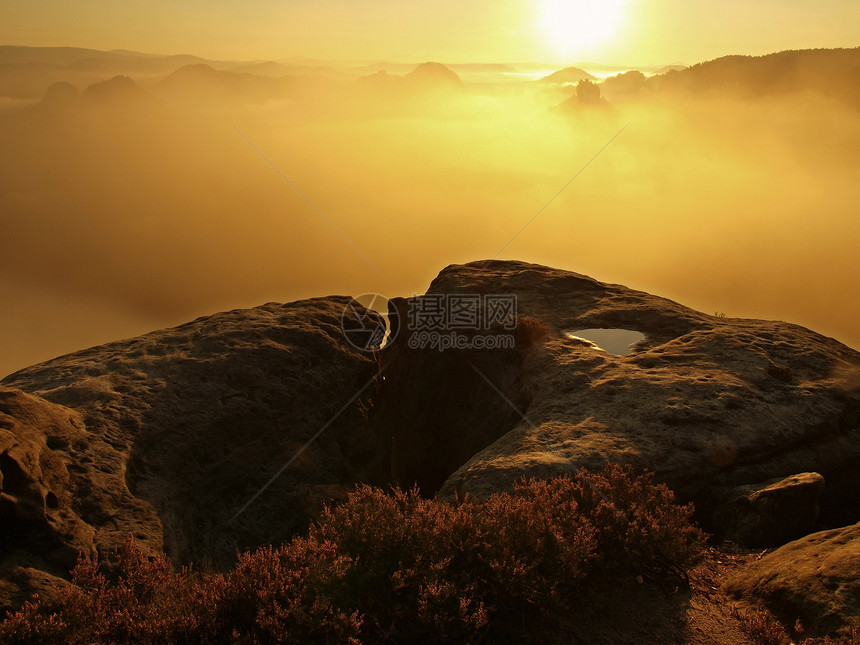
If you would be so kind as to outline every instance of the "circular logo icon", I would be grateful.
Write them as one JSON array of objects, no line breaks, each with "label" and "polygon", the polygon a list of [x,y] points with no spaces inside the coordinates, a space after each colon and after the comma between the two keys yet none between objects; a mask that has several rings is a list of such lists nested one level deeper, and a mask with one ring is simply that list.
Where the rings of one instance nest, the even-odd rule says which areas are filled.
[{"label": "circular logo icon", "polygon": [[344,309],[341,318],[341,325],[345,337],[352,346],[361,351],[368,352],[377,351],[385,347],[393,341],[399,327],[396,311],[389,312],[388,299],[377,293],[366,293],[351,299]]}]

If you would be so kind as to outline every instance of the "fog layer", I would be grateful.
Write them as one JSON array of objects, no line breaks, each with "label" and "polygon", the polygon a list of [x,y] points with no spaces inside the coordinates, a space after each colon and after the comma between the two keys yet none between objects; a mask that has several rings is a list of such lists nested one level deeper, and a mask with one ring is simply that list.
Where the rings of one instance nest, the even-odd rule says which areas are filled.
[{"label": "fog layer", "polygon": [[856,252],[860,235],[860,110],[853,97],[802,81],[759,92],[737,91],[741,83],[684,84],[675,77],[619,77],[592,88],[564,83],[512,82],[500,72],[496,82],[466,82],[444,66],[425,65],[407,75],[320,70],[272,76],[194,66],[161,76],[113,78],[94,86],[54,85],[39,103],[22,108],[11,96],[0,119],[0,293],[2,297],[0,375],[68,351],[178,323],[216,311],[320,295],[377,292],[389,297],[423,292],[436,273],[447,264],[499,257],[547,264],[666,296],[709,313],[793,321],[860,348],[860,261]]}]

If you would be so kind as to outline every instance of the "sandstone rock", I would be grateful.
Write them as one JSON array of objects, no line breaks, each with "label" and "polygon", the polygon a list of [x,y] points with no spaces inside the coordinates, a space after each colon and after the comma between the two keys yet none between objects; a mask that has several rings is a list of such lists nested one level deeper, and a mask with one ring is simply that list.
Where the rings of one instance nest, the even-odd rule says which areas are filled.
[{"label": "sandstone rock", "polygon": [[[392,466],[401,484],[417,479],[430,494],[442,480],[440,495],[447,498],[506,490],[521,476],[547,477],[583,466],[598,468],[607,461],[628,462],[652,469],[684,500],[693,500],[708,525],[715,503],[713,490],[759,482],[800,472],[820,472],[829,483],[821,502],[821,521],[829,522],[850,508],[856,522],[860,497],[860,352],[797,325],[780,322],[713,317],[659,297],[565,271],[511,260],[449,266],[433,281],[427,294],[514,294],[518,299],[518,316],[529,320],[529,329],[543,329],[537,341],[520,332],[515,350],[432,351],[410,348],[410,341],[420,333],[409,328],[405,311],[409,302],[396,299],[391,303],[405,322],[396,341],[380,355],[390,370],[383,397],[387,428],[394,437]],[[616,356],[565,336],[564,329],[619,328],[641,332],[647,336],[630,355]]]},{"label": "sandstone rock", "polygon": [[50,574],[40,569],[29,567],[14,567],[9,570],[5,570],[0,577],[0,621],[10,611],[14,611],[35,595],[49,603],[58,600],[62,591],[69,583],[65,579]]},{"label": "sandstone rock", "polygon": [[761,547],[778,546],[803,536],[813,531],[819,515],[818,501],[825,488],[824,478],[817,473],[803,473],[785,478],[778,478],[759,484],[740,486],[731,490],[726,500],[715,512],[715,522],[723,532],[726,538],[751,547]]},{"label": "sandstone rock", "polygon": [[746,567],[727,581],[723,589],[732,595],[754,602],[762,602],[786,624],[792,624],[799,617],[809,636],[848,632],[851,627],[860,629],[860,523],[850,526],[816,533],[785,545]]},{"label": "sandstone rock", "polygon": [[[94,530],[93,542],[103,558],[131,532],[145,550],[164,551],[178,563],[193,561],[229,566],[238,550],[284,541],[310,521],[296,499],[295,488],[300,483],[350,485],[358,481],[385,483],[388,479],[388,441],[372,431],[366,420],[376,385],[377,363],[372,353],[361,352],[350,345],[341,331],[341,317],[350,298],[330,297],[216,314],[173,328],[71,354],[12,374],[2,382],[67,407],[51,406],[76,420],[76,434],[58,442],[56,469],[68,471],[70,493],[54,492]],[[39,516],[40,501],[57,488],[53,483],[40,484],[35,476],[19,503],[21,517]],[[21,447],[7,453],[30,469],[38,452],[11,430]],[[271,483],[240,515],[233,517],[272,479]],[[4,466],[4,492],[8,480]],[[292,459],[289,468],[275,476]]]},{"label": "sandstone rock", "polygon": [[69,409],[12,389],[0,388],[0,612],[44,588],[47,580],[66,573],[75,564],[79,552],[87,556],[94,556],[93,529],[81,518],[79,492],[66,467],[87,438],[80,415]]},{"label": "sandstone rock", "polygon": [[[78,551],[105,557],[131,533],[145,550],[166,552],[174,561],[231,565],[237,551],[283,541],[304,528],[325,504],[337,503],[355,483],[419,485],[425,493],[450,498],[508,490],[521,476],[547,476],[615,461],[649,467],[685,501],[695,501],[706,527],[724,497],[718,492],[800,473],[820,473],[826,480],[819,525],[860,520],[860,354],[836,341],[788,323],[710,317],[668,300],[569,272],[518,262],[493,262],[447,267],[418,300],[391,300],[393,342],[377,354],[361,351],[347,341],[342,330],[345,309],[358,320],[368,313],[347,308],[350,298],[332,297],[216,314],[173,328],[71,354],[9,375],[1,384],[18,390],[0,390],[0,511],[4,528],[0,588],[17,597],[49,576],[65,576]],[[410,307],[449,295],[478,295],[481,317],[491,308],[480,296],[516,295],[518,319],[513,327],[500,319],[486,329],[460,329],[465,341],[491,343],[496,349],[415,348],[422,335],[410,322]],[[617,356],[565,335],[565,330],[616,328],[644,333],[629,355]],[[791,486],[779,494],[761,491],[756,503],[793,495]]]}]

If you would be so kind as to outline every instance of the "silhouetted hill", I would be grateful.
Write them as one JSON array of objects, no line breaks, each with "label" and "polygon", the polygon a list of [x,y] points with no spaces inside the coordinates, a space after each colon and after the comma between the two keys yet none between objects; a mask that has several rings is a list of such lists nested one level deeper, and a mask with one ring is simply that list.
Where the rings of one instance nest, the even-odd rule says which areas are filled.
[{"label": "silhouetted hill", "polygon": [[227,67],[236,64],[219,61],[207,61],[200,57],[188,55],[173,55],[169,56],[145,54],[123,50],[106,51],[69,47],[34,47],[0,46],[0,96],[9,96],[19,98],[36,98],[42,95],[47,87],[56,82],[69,82],[81,88],[113,76],[132,75],[139,80],[144,77],[159,77],[170,73],[184,65],[205,63],[218,67]]},{"label": "silhouetted hill", "polygon": [[537,83],[547,84],[551,83],[562,84],[574,84],[585,79],[595,81],[596,77],[582,69],[574,67],[567,67],[542,78],[538,79]]},{"label": "silhouetted hill", "polygon": [[665,74],[671,71],[680,71],[688,68],[686,65],[678,64],[673,65],[669,65],[662,67],[658,69],[653,72],[654,74],[659,75]]},{"label": "silhouetted hill", "polygon": [[647,86],[647,80],[644,74],[639,71],[633,70],[607,78],[601,83],[601,87],[603,94],[611,100],[614,98],[621,98],[639,95]]},{"label": "silhouetted hill", "polygon": [[458,89],[462,87],[462,82],[457,74],[442,64],[435,62],[427,62],[419,65],[411,72],[403,77],[404,82],[411,88],[428,89]]},{"label": "silhouetted hill", "polygon": [[117,57],[128,58],[127,54],[123,52],[114,53],[82,48],[66,47],[31,47],[2,45],[0,49],[0,64],[29,64],[36,63],[46,65],[67,66],[81,59],[115,58]]},{"label": "silhouetted hill", "polygon": [[181,67],[164,79],[162,86],[169,90],[183,93],[198,94],[242,95],[255,97],[281,95],[285,88],[278,80],[249,73],[240,73],[217,70],[206,64],[194,64]]},{"label": "silhouetted hill", "polygon": [[43,68],[52,67],[82,71],[112,71],[120,69],[127,73],[135,72],[146,73],[165,73],[184,65],[203,63],[221,65],[227,63],[212,61],[190,55],[161,55],[145,54],[123,50],[103,51],[82,48],[64,47],[34,47],[0,46],[0,65],[36,65]]},{"label": "silhouetted hill", "polygon": [[729,56],[698,64],[682,70],[671,71],[653,80],[661,92],[670,93],[680,92],[697,94],[714,93],[728,93],[748,98],[808,91],[815,91],[860,107],[860,48],[852,49],[826,49],[787,51],[758,57],[744,56]]},{"label": "silhouetted hill", "polygon": [[601,86],[588,79],[584,79],[576,84],[575,89],[572,96],[554,108],[555,111],[561,113],[573,113],[580,112],[584,110],[590,111],[596,108],[601,109],[609,108],[610,106],[607,100],[601,96]]},{"label": "silhouetted hill", "polygon": [[39,104],[39,106],[52,110],[66,108],[75,103],[78,99],[80,94],[74,86],[65,82],[59,82],[52,85],[46,90],[45,94]]},{"label": "silhouetted hill", "polygon": [[402,77],[390,74],[385,70],[380,70],[375,73],[360,77],[358,80],[359,87],[369,90],[385,91],[390,90],[398,86],[398,84]]},{"label": "silhouetted hill", "polygon": [[132,78],[121,75],[92,85],[86,88],[82,94],[85,99],[106,102],[131,101],[143,95],[142,91]]},{"label": "silhouetted hill", "polygon": [[465,87],[459,76],[446,66],[435,62],[427,62],[419,65],[410,72],[402,76],[389,73],[382,69],[373,74],[359,78],[358,85],[360,92],[365,92],[365,97],[373,100],[382,99],[388,101],[385,108],[397,111],[422,106],[422,104],[414,104],[410,102],[421,97],[448,97],[460,93]]}]

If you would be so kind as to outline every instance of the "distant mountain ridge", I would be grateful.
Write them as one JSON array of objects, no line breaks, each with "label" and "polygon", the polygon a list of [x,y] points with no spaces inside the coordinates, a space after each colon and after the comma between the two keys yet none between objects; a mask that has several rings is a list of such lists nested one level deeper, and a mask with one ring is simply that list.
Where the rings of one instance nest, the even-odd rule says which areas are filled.
[{"label": "distant mountain ridge", "polygon": [[211,61],[198,56],[184,54],[170,55],[147,54],[122,50],[102,51],[93,49],[70,47],[34,47],[1,45],[0,50],[0,64],[36,64],[69,68],[86,68],[95,64],[118,63],[130,65],[144,69],[173,69],[177,66],[199,63],[222,64],[232,64],[225,61]]},{"label": "distant mountain ridge", "polygon": [[[245,61],[210,60],[190,54],[161,55],[120,49],[108,51],[74,47],[36,47],[0,45],[0,96],[15,98],[39,98],[50,84],[62,81],[76,85],[79,89],[114,76],[131,75],[137,81],[165,77],[188,65],[206,65],[216,70],[276,78],[291,75],[323,76],[327,78],[354,79],[367,72],[386,72],[390,77],[410,75],[422,65],[392,62],[379,62],[353,66],[303,58]],[[685,67],[676,63],[657,69],[652,87],[662,92],[687,92],[730,91],[747,97],[811,89],[860,106],[860,49],[840,49],[790,50],[762,56],[727,56]],[[511,74],[516,69],[514,64],[488,63],[452,63],[443,66],[462,83],[459,74]],[[537,80],[541,84],[574,84],[584,79],[596,81],[596,77],[581,66],[560,69]]]},{"label": "distant mountain ridge", "polygon": [[790,50],[762,56],[728,56],[700,63],[682,70],[672,70],[655,79],[659,91],[697,93],[717,91],[731,93],[744,97],[756,97],[808,90],[813,90],[860,107],[860,48],[843,49]]}]

